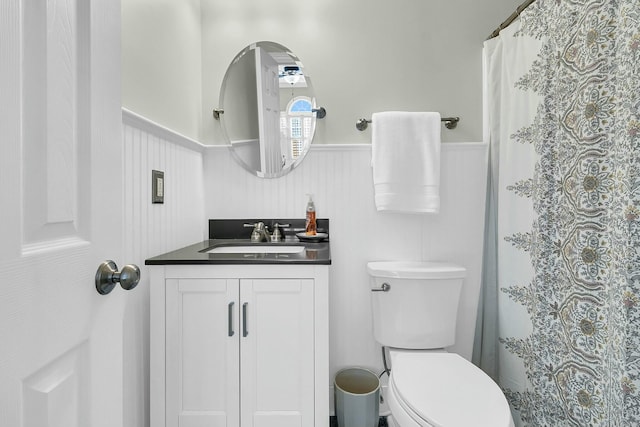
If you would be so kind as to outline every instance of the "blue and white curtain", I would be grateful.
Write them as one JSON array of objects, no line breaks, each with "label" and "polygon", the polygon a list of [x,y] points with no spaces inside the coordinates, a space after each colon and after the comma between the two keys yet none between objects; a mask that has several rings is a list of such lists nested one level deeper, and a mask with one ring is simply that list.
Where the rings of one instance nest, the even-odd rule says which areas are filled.
[{"label": "blue and white curtain", "polygon": [[538,0],[523,12],[519,20],[484,45],[491,146],[491,181],[484,286],[484,313],[474,359],[500,383],[512,407],[517,426],[640,426],[640,0]]}]

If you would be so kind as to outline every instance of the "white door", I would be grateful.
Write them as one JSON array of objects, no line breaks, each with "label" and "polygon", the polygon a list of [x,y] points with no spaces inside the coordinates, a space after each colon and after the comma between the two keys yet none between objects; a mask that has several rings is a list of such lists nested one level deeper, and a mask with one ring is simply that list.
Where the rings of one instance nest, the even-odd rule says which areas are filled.
[{"label": "white door", "polygon": [[117,427],[123,425],[122,395],[123,303],[127,292],[118,287],[106,297],[95,291],[94,276],[98,266],[104,259],[112,259],[122,267],[122,180],[120,74],[120,2],[116,0],[3,0],[0,9],[0,265],[0,427]]},{"label": "white door", "polygon": [[261,170],[264,177],[272,177],[283,169],[283,161],[280,142],[280,107],[279,76],[278,65],[274,58],[266,51],[260,47],[256,47],[256,76],[258,107],[258,116],[261,162]]}]

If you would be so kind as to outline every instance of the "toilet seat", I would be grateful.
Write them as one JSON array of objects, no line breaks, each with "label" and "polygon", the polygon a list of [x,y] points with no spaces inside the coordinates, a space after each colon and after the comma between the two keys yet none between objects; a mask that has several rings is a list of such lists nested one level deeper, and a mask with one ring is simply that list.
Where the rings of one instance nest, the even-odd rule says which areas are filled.
[{"label": "toilet seat", "polygon": [[512,427],[513,423],[508,404],[502,392],[495,382],[478,368],[460,356],[453,353],[407,352],[395,350],[392,356],[392,368],[387,395],[392,414],[401,427]]}]

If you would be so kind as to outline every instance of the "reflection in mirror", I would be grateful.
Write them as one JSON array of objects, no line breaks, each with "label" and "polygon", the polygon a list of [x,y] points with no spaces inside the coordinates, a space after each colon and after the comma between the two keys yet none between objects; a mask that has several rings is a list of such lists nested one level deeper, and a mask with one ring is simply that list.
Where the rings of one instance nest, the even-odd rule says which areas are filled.
[{"label": "reflection in mirror", "polygon": [[316,120],[319,113],[310,79],[300,60],[284,46],[276,43],[263,41],[252,44],[243,49],[233,60],[228,68],[223,81],[220,96],[221,121],[223,130],[235,158],[244,168],[260,177],[269,178],[279,177],[289,172],[301,162],[308,151],[315,132]]}]

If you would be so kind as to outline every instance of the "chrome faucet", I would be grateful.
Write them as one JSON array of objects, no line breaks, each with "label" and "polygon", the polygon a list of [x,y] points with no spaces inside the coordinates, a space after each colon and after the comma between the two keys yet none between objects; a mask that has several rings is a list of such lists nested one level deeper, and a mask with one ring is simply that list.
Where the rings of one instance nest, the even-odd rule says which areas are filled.
[{"label": "chrome faucet", "polygon": [[263,222],[258,222],[254,224],[244,224],[244,227],[252,227],[253,229],[251,236],[251,242],[259,242],[268,241],[272,240],[265,225]]},{"label": "chrome faucet", "polygon": [[275,223],[273,226],[273,234],[271,235],[269,234],[268,227],[261,221],[254,224],[244,224],[244,227],[253,228],[251,235],[251,242],[281,242],[285,239],[278,227],[289,227],[291,224],[281,224]]}]

